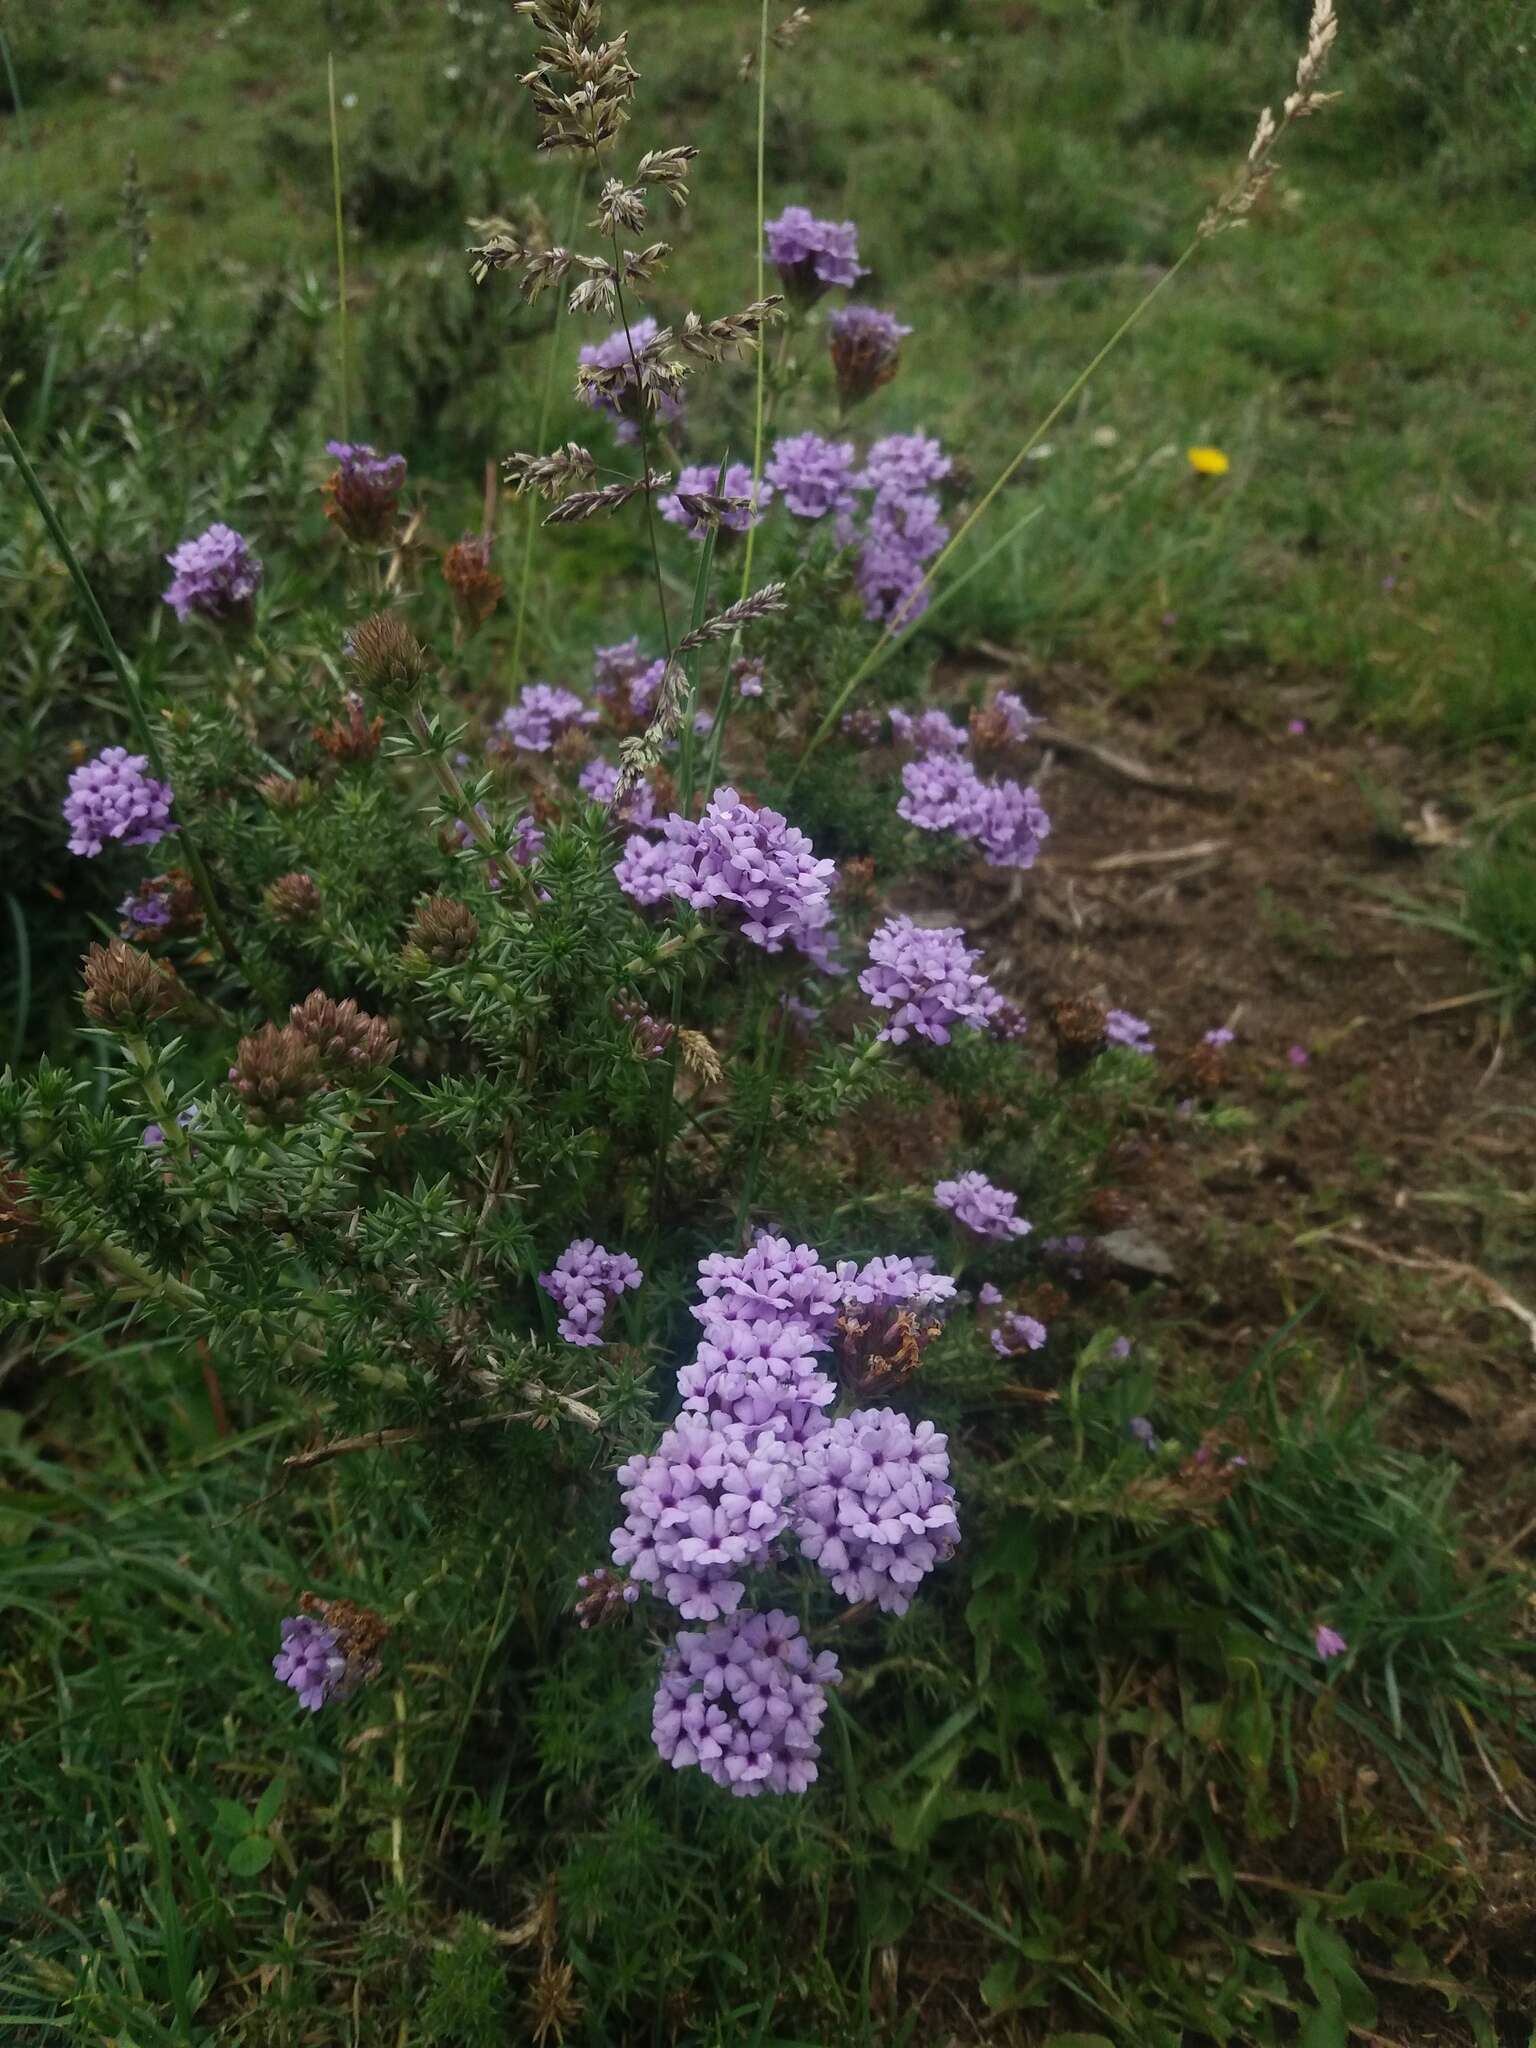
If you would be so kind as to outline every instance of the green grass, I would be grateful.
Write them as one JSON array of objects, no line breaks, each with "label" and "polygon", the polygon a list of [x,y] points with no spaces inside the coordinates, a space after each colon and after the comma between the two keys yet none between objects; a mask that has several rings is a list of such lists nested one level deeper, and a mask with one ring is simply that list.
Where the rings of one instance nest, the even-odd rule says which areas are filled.
[{"label": "green grass", "polygon": [[[1212,246],[1090,388],[1020,483],[1045,513],[949,613],[945,631],[1015,637],[1149,685],[1172,668],[1327,677],[1355,707],[1467,739],[1527,743],[1536,568],[1522,457],[1536,247],[1522,171],[1499,156],[1531,117],[1517,72],[1484,120],[1451,100],[1459,73],[1432,86],[1422,50],[1346,23],[1336,81],[1344,102],[1296,136],[1278,198],[1249,230]],[[849,1],[825,12],[799,54],[775,58],[769,93],[768,204],[811,197],[858,218],[873,294],[915,325],[905,370],[870,419],[939,431],[981,483],[1000,465],[1190,232],[1246,140],[1257,101],[1282,89],[1295,32],[1262,5],[1201,38],[1125,7],[1019,10],[981,0],[963,9]],[[361,408],[369,432],[402,446],[468,515],[486,456],[532,436],[539,327],[492,290],[474,300],[460,273],[461,215],[530,203],[558,225],[568,209],[564,166],[531,160],[526,115],[507,85],[471,92],[475,53],[434,8],[212,9],[182,3],[156,22],[129,8],[92,33],[86,76],[45,84],[30,121],[36,191],[68,206],[76,274],[95,313],[125,310],[119,187],[132,150],[155,212],[144,303],[212,333],[240,323],[264,280],[332,277],[325,57],[336,52],[353,213]],[[714,310],[748,296],[755,90],[734,75],[756,22],[749,5],[648,0],[627,17],[646,53],[647,105],[703,150],[694,208],[677,222],[673,289]],[[551,654],[565,656],[595,623],[548,550],[539,568]],[[1214,486],[1189,475],[1181,451],[1198,440],[1226,448],[1233,472]],[[747,441],[748,371],[715,428]],[[320,419],[336,420],[333,350],[326,350]],[[1480,127],[1489,162],[1472,178],[1463,159]]]},{"label": "green grass", "polygon": [[[1468,1545],[1452,1465],[1398,1443],[1395,1382],[1368,1330],[1301,1320],[1227,1382],[1143,1307],[1129,1368],[1107,1370],[1108,1326],[1060,1361],[1060,1403],[1020,1413],[963,1356],[936,1351],[927,1384],[961,1451],[966,1545],[933,1597],[894,1627],[854,1625],[819,1789],[805,1802],[734,1804],[658,1765],[646,1743],[650,1649],[551,1619],[602,1546],[602,1506],[558,1512],[536,1556],[500,1542],[495,1502],[457,1495],[430,1465],[355,1458],[282,1482],[305,1422],[225,1389],[236,1434],[220,1439],[195,1360],[100,1331],[8,1367],[27,1419],[0,1432],[7,1957],[0,2023],[15,2040],[479,2045],[524,2038],[568,1965],[572,2042],[1168,2044],[1518,2039],[1530,2009],[1529,1965],[1498,1948],[1498,1883],[1517,1899],[1532,1870],[1526,1580]],[[1345,26],[1340,107],[1296,137],[1276,203],[1200,259],[1086,392],[985,528],[1040,513],[946,612],[945,635],[1016,640],[1149,693],[1181,673],[1214,676],[1246,707],[1276,676],[1332,686],[1338,712],[1513,751],[1529,744],[1536,607],[1526,449],[1534,262],[1525,88],[1496,65],[1514,10],[1478,4],[1434,25],[1404,6]],[[65,207],[49,277],[18,260],[0,291],[9,409],[62,497],[111,621],[150,680],[199,711],[205,687],[159,624],[160,551],[202,518],[238,512],[289,577],[263,601],[321,624],[334,581],[313,496],[318,445],[338,427],[325,59],[335,52],[351,208],[357,431],[408,452],[437,538],[477,521],[485,459],[535,440],[548,313],[465,281],[462,217],[503,207],[569,218],[568,173],[535,159],[516,87],[427,4],[119,5],[3,12],[28,113],[0,136],[15,218]],[[1294,9],[828,0],[801,52],[775,60],[768,93],[768,204],[804,199],[859,219],[871,295],[915,326],[902,377],[870,407],[870,425],[939,431],[982,488],[1188,236],[1290,67]],[[6,537],[2,713],[23,737],[0,923],[21,1021],[58,1043],[66,1014],[47,977],[82,921],[17,872],[54,817],[59,746],[103,731],[113,700],[48,558],[21,523]],[[750,297],[755,88],[736,77],[757,20],[746,0],[615,0],[636,38],[652,144],[688,138],[704,152],[668,290],[712,313]],[[272,1620],[304,1585],[373,1602],[394,1627],[385,1677],[345,1709],[303,1719],[271,1682]],[[632,626],[642,556],[617,530],[596,549],[539,537],[529,641],[533,672],[559,675]],[[1529,831],[1516,815],[1469,853],[1453,913],[1503,989],[1529,991],[1535,935]],[[752,374],[741,370],[697,418],[698,449],[749,443]],[[149,268],[134,290],[118,197],[131,151],[153,207]],[[812,774],[803,793],[818,844],[849,816],[848,790]],[[1212,1495],[1194,1455],[1205,1433],[1250,1463]],[[1207,440],[1230,454],[1226,479],[1195,480],[1182,451]],[[1327,958],[1335,937],[1275,918],[1277,942]],[[1309,1639],[1321,1619],[1350,1638],[1343,1665],[1320,1666]],[[1142,1413],[1165,1443],[1149,1456],[1125,1432]],[[582,422],[562,394],[547,440]]]}]

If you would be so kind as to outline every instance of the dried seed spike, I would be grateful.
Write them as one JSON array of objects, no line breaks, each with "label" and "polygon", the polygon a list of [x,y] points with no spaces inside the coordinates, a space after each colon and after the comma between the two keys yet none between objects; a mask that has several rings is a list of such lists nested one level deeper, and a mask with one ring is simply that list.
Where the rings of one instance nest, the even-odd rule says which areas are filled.
[{"label": "dried seed spike", "polygon": [[[782,581],[765,585],[710,619],[680,640],[675,651],[680,655],[708,643],[729,637],[740,628],[787,609],[786,586]],[[683,498],[684,505],[690,504],[690,499]]]},{"label": "dried seed spike", "polygon": [[553,525],[580,522],[618,508],[631,499],[648,491],[654,493],[666,490],[673,479],[666,473],[650,472],[645,478],[615,483],[596,491],[572,493],[545,517],[544,525]]},{"label": "dried seed spike", "polygon": [[543,458],[519,451],[503,460],[504,481],[521,495],[530,490],[549,500],[558,500],[596,472],[595,460],[585,448],[572,441]]},{"label": "dried seed spike", "polygon": [[1262,109],[1245,164],[1235,181],[1198,224],[1197,239],[1202,241],[1246,221],[1276,173],[1275,150],[1289,127],[1335,100],[1340,95],[1319,92],[1316,88],[1334,44],[1338,27],[1333,0],[1314,0],[1307,39],[1297,67],[1295,90],[1283,102],[1282,115],[1278,123],[1268,105]]}]

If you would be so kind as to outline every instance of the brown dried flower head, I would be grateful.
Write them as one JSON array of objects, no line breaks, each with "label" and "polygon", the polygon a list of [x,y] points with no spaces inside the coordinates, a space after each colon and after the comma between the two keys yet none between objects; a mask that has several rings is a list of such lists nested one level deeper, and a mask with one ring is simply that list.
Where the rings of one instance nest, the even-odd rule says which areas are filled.
[{"label": "brown dried flower head", "polygon": [[1058,1068],[1063,1077],[1080,1072],[1107,1047],[1107,1018],[1106,1008],[1089,995],[1059,999],[1051,1005],[1048,1015],[1056,1045]]},{"label": "brown dried flower head", "polygon": [[350,660],[361,690],[387,708],[405,709],[421,694],[431,670],[430,656],[396,611],[375,613],[356,628],[351,637]]},{"label": "brown dried flower head", "polygon": [[634,1048],[641,1058],[654,1059],[666,1051],[674,1038],[674,1026],[668,1021],[657,1019],[633,998],[613,999],[611,1009],[616,1019],[630,1027]]},{"label": "brown dried flower head", "polygon": [[593,751],[592,743],[586,732],[579,727],[573,726],[566,728],[555,740],[551,749],[551,756],[557,767],[568,770],[579,769],[591,759]]},{"label": "brown dried flower head", "polygon": [[290,1029],[316,1052],[323,1069],[346,1079],[383,1069],[394,1058],[399,1046],[386,1021],[369,1015],[351,998],[338,1002],[318,989],[290,1011]]},{"label": "brown dried flower head", "polygon": [[606,1567],[600,1566],[578,1578],[579,1597],[574,1604],[574,1611],[583,1630],[621,1622],[630,1616],[638,1597],[638,1588],[631,1586],[625,1578]]},{"label": "brown dried flower head", "polygon": [[344,715],[314,729],[314,738],[327,755],[339,762],[357,762],[373,758],[381,742],[384,724],[382,716],[367,719],[363,698],[356,692],[347,692],[344,701]]},{"label": "brown dried flower head", "polygon": [[863,1397],[893,1392],[910,1381],[921,1367],[923,1350],[940,1334],[942,1323],[905,1307],[875,1307],[862,1311],[846,1307],[837,1319],[836,1334],[840,1376],[844,1384]]},{"label": "brown dried flower head", "polygon": [[439,966],[457,966],[469,958],[477,939],[479,928],[475,915],[467,906],[446,895],[436,894],[417,907],[407,932],[406,949]]},{"label": "brown dried flower head", "polygon": [[465,619],[473,627],[483,624],[495,610],[504,595],[504,581],[491,569],[492,543],[484,537],[466,534],[448,550],[443,563],[444,576]]},{"label": "brown dried flower head", "polygon": [[851,906],[865,906],[874,900],[876,880],[876,864],[872,857],[853,857],[842,862],[838,870],[838,881],[841,894]]},{"label": "brown dried flower head", "polygon": [[384,465],[340,467],[323,484],[326,516],[348,540],[359,546],[380,547],[390,539],[398,518],[400,481],[390,482]]},{"label": "brown dried flower head", "polygon": [[1122,1228],[1131,1221],[1134,1205],[1122,1189],[1107,1186],[1092,1190],[1085,1201],[1085,1210],[1088,1220],[1100,1231],[1112,1231]]},{"label": "brown dried flower head", "polygon": [[1225,1046],[1202,1040],[1188,1050],[1175,1072],[1174,1084],[1182,1093],[1199,1097],[1208,1097],[1217,1094],[1230,1078]]},{"label": "brown dried flower head", "polygon": [[256,784],[257,792],[270,807],[279,810],[296,810],[316,795],[315,784],[307,777],[290,777],[274,773],[263,777]]},{"label": "brown dried flower head", "polygon": [[319,917],[322,907],[322,895],[318,884],[307,873],[293,872],[276,879],[264,893],[264,903],[269,915],[278,923],[286,925],[300,925],[314,922]]},{"label": "brown dried flower head", "polygon": [[302,1120],[310,1097],[324,1086],[318,1049],[289,1026],[280,1028],[270,1022],[240,1041],[229,1077],[252,1122],[258,1125],[285,1124]]},{"label": "brown dried flower head", "polygon": [[174,1014],[185,1003],[185,992],[172,970],[138,948],[116,938],[105,946],[93,942],[83,960],[83,1006],[90,1022],[109,1028],[139,1032],[151,1021]]}]

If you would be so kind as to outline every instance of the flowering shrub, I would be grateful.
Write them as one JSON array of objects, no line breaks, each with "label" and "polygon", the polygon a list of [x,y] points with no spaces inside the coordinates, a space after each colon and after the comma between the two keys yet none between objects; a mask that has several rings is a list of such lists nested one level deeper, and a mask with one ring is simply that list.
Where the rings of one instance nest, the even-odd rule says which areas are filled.
[{"label": "flowering shrub", "polygon": [[[639,465],[619,470],[577,442],[508,456],[504,480],[556,530],[620,516],[642,522],[656,574],[657,616],[593,652],[591,680],[525,680],[526,579],[507,649],[491,531],[459,537],[424,574],[404,455],[333,439],[312,480],[348,595],[323,625],[277,609],[254,652],[237,631],[213,641],[241,716],[190,707],[153,720],[119,658],[147,752],[111,747],[58,782],[73,853],[110,861],[179,830],[186,869],[122,877],[124,933],[86,958],[85,1017],[110,1043],[103,1105],[62,1065],[0,1084],[7,1201],[46,1249],[7,1314],[42,1328],[67,1309],[163,1338],[310,1441],[284,1457],[287,1484],[338,1458],[371,1458],[522,1550],[585,1542],[578,1593],[540,1627],[666,1619],[650,1726],[659,1753],[741,1796],[806,1790],[841,1659],[816,1646],[828,1587],[863,1622],[904,1615],[931,1577],[936,1606],[969,1513],[964,1443],[920,1411],[962,1418],[967,1388],[1005,1388],[1055,1340],[1020,1205],[1067,1224],[1119,1117],[1156,1089],[1149,1024],[1089,1002],[1074,1038],[1056,1015],[1057,1075],[962,926],[905,909],[912,864],[982,889],[1037,862],[1051,827],[1035,788],[1012,776],[1035,723],[1020,699],[909,708],[919,666],[895,661],[852,714],[828,650],[899,643],[927,609],[961,484],[952,455],[926,431],[830,436],[789,418],[768,445],[758,404],[753,461],[681,461],[707,373],[761,353],[779,322],[821,323],[820,301],[863,278],[856,228],[790,205],[763,232],[784,289],[715,316],[636,314],[671,253],[664,241],[631,250],[659,206],[687,203],[690,145],[626,154],[635,73],[591,0],[533,0],[542,43],[527,80],[544,148],[599,168],[595,254],[491,222],[473,267],[618,326],[568,350],[574,397]],[[387,1625],[367,1609],[306,1593],[296,1616],[273,1611],[276,1677],[308,1712],[345,1701],[381,1669]],[[219,521],[175,551],[167,604],[212,626],[247,619],[264,573],[252,543]],[[851,302],[824,321],[842,408],[875,403],[914,336],[895,314]],[[670,598],[662,551],[695,591],[686,630]],[[593,1562],[612,1470],[622,1518]],[[1109,1044],[1149,1055],[1142,1076],[1102,1062]],[[866,1116],[887,1147],[874,1173],[860,1154]],[[1103,1097],[1102,1116],[1072,1120],[1073,1090]],[[643,1663],[609,1628],[597,1653]]]}]

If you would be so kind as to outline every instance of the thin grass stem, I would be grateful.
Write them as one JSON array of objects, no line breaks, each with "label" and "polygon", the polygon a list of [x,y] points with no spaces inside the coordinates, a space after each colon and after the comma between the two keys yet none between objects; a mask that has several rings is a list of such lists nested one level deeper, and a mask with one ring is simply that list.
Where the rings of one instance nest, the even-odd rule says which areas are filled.
[{"label": "thin grass stem", "polygon": [[334,217],[338,287],[338,325],[341,439],[350,441],[351,403],[351,381],[346,263],[346,248],[342,196],[340,139],[333,55],[328,53],[327,64]]}]

